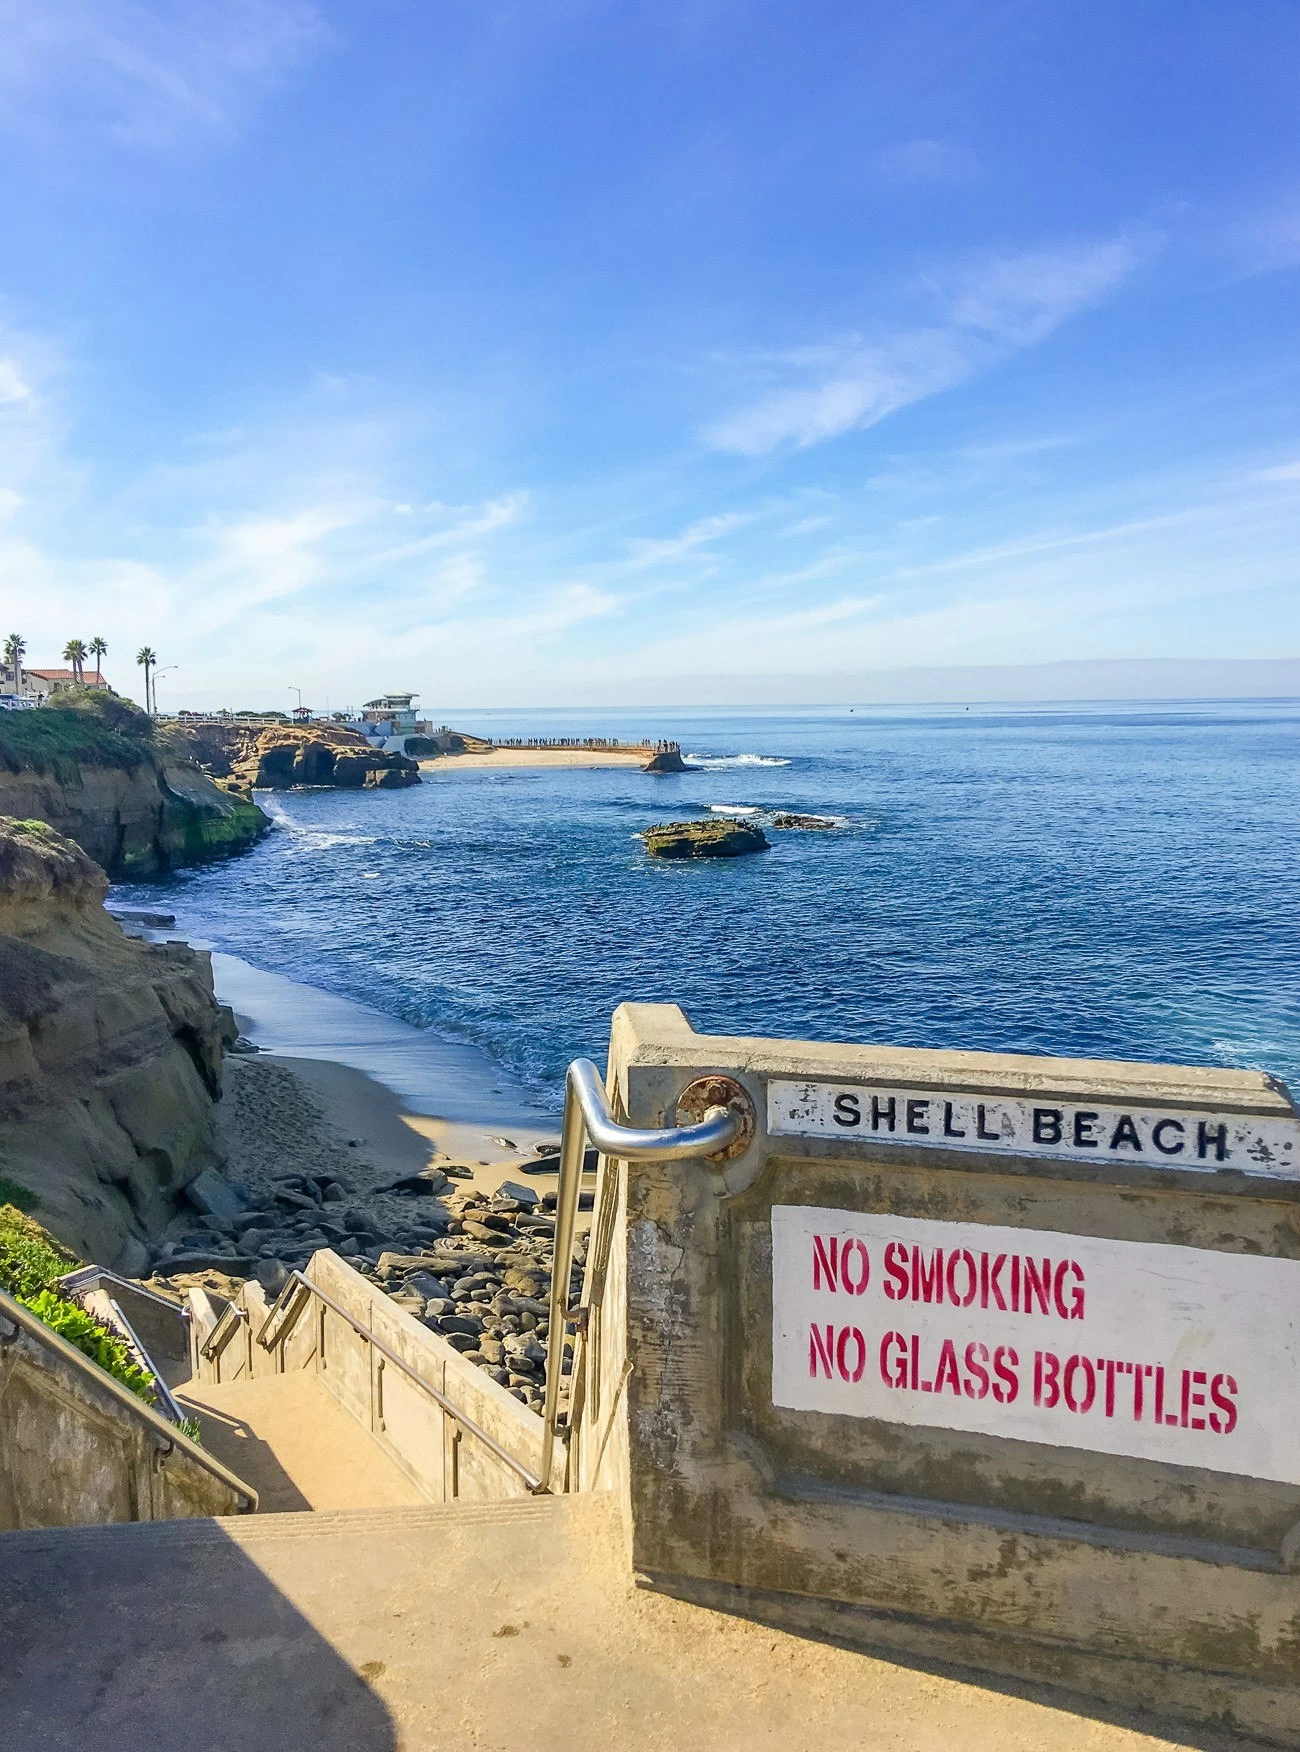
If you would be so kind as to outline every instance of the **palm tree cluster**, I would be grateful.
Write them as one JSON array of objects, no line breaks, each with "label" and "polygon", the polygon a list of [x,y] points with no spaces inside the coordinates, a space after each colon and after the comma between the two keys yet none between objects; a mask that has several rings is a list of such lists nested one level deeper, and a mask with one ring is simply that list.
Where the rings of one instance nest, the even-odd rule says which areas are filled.
[{"label": "palm tree cluster", "polygon": [[97,678],[101,673],[101,660],[108,650],[107,642],[100,636],[95,636],[88,644],[79,638],[72,639],[65,646],[62,654],[65,661],[71,664],[74,682],[83,682],[85,678],[85,665],[88,657],[95,658],[95,671]]},{"label": "palm tree cluster", "polygon": [[[71,666],[74,682],[81,683],[85,678],[85,667],[88,658],[94,658],[96,679],[102,676],[102,660],[109,648],[105,638],[97,635],[88,642],[75,638],[68,641],[62,653],[64,660]],[[12,633],[6,638],[3,648],[4,667],[11,674],[14,692],[20,693],[22,662],[27,650],[26,641],[17,633]],[[151,678],[159,659],[150,646],[142,646],[135,660],[144,669],[146,710],[152,715],[156,710],[156,693]]]}]

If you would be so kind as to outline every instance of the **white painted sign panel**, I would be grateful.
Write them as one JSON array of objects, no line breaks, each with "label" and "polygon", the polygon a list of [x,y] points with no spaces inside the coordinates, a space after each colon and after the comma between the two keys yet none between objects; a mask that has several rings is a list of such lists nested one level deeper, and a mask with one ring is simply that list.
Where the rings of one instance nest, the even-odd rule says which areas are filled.
[{"label": "white painted sign panel", "polygon": [[976,1093],[953,1095],[883,1084],[772,1080],[768,1086],[768,1130],[771,1135],[829,1136],[893,1144],[1079,1160],[1108,1160],[1148,1166],[1211,1171],[1227,1167],[1264,1178],[1300,1179],[1300,1120],[1107,1105],[1064,1101],[1050,1096],[1031,1099]]},{"label": "white painted sign panel", "polygon": [[780,1407],[966,1431],[1300,1484],[1300,1262],[997,1226],[925,1220],[814,1207],[776,1206],[772,1209],[773,1403]]}]

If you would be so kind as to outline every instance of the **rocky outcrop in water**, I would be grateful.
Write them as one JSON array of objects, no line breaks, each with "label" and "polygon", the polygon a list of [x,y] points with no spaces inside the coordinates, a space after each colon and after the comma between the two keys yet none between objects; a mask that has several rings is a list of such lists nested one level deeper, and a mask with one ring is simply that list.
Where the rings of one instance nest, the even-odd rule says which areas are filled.
[{"label": "rocky outcrop in water", "polygon": [[145,875],[202,862],[245,849],[270,825],[267,818],[240,784],[217,782],[157,737],[152,722],[125,702],[109,698],[86,710],[49,707],[32,711],[0,713],[0,813],[19,820],[42,819],[74,842],[114,877]]},{"label": "rocky outcrop in water", "polygon": [[40,1220],[79,1255],[132,1271],[144,1268],[147,1238],[167,1223],[185,1186],[214,1160],[214,1104],[220,1095],[224,1041],[234,1037],[233,1018],[214,999],[209,956],[180,944],[151,944],[128,938],[103,909],[106,875],[78,846],[40,822],[0,819],[0,1174],[36,1195]]},{"label": "rocky outcrop in water", "polygon": [[332,787],[352,789],[393,789],[421,783],[418,763],[403,754],[376,749],[357,731],[342,725],[264,726],[233,721],[178,725],[171,734],[214,779],[228,777],[252,789],[288,789],[302,787]]},{"label": "rocky outcrop in water", "polygon": [[711,858],[729,858],[769,849],[769,842],[760,828],[736,820],[716,818],[708,821],[678,822],[659,825],[646,830],[644,837],[648,854],[652,857],[677,860]]}]

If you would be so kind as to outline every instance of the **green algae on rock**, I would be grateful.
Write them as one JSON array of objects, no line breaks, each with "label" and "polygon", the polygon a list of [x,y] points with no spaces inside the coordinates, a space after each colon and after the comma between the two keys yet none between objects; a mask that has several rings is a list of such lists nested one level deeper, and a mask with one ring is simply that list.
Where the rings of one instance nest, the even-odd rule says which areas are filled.
[{"label": "green algae on rock", "polygon": [[715,819],[701,822],[677,822],[657,825],[646,830],[644,838],[648,855],[668,859],[729,858],[770,849],[768,840],[760,828],[731,819]]}]

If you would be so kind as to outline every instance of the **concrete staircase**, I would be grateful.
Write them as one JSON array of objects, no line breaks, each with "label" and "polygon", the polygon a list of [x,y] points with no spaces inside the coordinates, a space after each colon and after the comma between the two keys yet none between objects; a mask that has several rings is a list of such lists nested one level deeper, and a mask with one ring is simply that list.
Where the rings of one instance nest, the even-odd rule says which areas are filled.
[{"label": "concrete staircase", "polygon": [[[628,1576],[621,1524],[608,1497],[560,1497],[506,1502],[343,1510],[13,1534],[0,1541],[0,1745],[18,1752],[137,1752],[142,1744],[175,1742],[194,1752],[456,1752],[602,1752],[625,1746],[648,1752],[862,1751],[863,1747],[955,1752],[1123,1752],[1182,1745],[1019,1696],[873,1658],[636,1589]],[[1199,1734],[1191,1744],[1244,1746]]]},{"label": "concrete staircase", "polygon": [[262,1513],[418,1506],[428,1500],[354,1418],[346,1412],[313,1373],[299,1373],[222,1383],[189,1382],[176,1393],[183,1410],[199,1418],[203,1448],[257,1489]]}]

